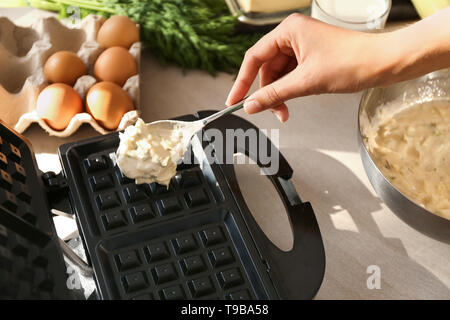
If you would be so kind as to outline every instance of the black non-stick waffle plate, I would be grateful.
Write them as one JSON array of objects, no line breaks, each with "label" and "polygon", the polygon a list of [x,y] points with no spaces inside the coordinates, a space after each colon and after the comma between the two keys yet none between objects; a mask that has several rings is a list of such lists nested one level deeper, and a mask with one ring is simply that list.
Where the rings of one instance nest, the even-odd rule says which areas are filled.
[{"label": "black non-stick waffle plate", "polygon": [[[0,298],[15,299],[70,299],[79,296],[68,289],[66,267],[50,211],[53,206],[75,214],[88,262],[93,268],[98,298],[103,299],[306,299],[314,297],[322,281],[325,267],[325,256],[319,229],[310,203],[301,201],[290,180],[293,171],[280,153],[278,173],[267,177],[272,181],[288,212],[294,236],[293,250],[286,252],[281,251],[268,240],[257,224],[247,206],[238,185],[232,164],[211,163],[207,161],[206,149],[210,155],[227,144],[219,144],[203,130],[203,140],[196,136],[192,142],[192,156],[179,165],[169,188],[155,184],[136,184],[122,174],[116,165],[114,155],[120,140],[117,133],[63,145],[59,150],[63,171],[62,176],[38,171],[31,146],[26,139],[0,122]],[[254,129],[258,136],[262,134],[252,124],[234,115],[229,115],[216,121],[206,129],[218,129],[226,138],[225,129]],[[244,153],[264,168],[258,156],[259,152],[246,145],[235,144],[234,153]],[[179,120],[190,121],[205,117],[211,113],[205,111],[192,116],[180,116]],[[267,140],[266,150],[277,149]],[[222,150],[226,159],[228,150]]]},{"label": "black non-stick waffle plate", "polygon": [[30,144],[21,136],[15,133],[0,121],[0,299],[64,299],[73,298],[66,286],[66,269],[52,220],[44,186],[41,180]]},{"label": "black non-stick waffle plate", "polygon": [[[320,286],[324,274],[325,260],[323,245],[314,213],[309,203],[301,201],[291,183],[292,169],[280,154],[280,168],[277,174],[268,177],[274,184],[288,211],[294,235],[294,245],[292,251],[282,252],[268,240],[257,224],[245,203],[238,186],[232,165],[206,162],[205,147],[214,150],[216,142],[194,137],[192,144],[193,156],[199,164],[181,164],[168,189],[155,183],[137,185],[123,175],[115,164],[114,154],[119,144],[119,134],[115,133],[61,146],[59,151],[64,173],[70,189],[70,198],[89,261],[93,266],[99,299],[305,299],[312,298]],[[209,125],[225,133],[225,129],[256,129],[252,124],[234,115],[229,115]],[[257,155],[250,152],[248,146],[239,146],[233,152],[243,152],[262,166]],[[193,116],[186,116],[178,119],[190,121],[207,116],[211,112],[202,112]]]}]

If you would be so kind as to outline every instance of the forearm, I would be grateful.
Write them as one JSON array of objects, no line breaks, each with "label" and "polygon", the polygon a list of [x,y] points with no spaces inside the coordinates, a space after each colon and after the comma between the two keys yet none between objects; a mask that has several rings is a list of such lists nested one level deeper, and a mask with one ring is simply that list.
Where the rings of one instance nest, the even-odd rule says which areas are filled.
[{"label": "forearm", "polygon": [[410,26],[390,33],[380,34],[380,46],[385,46],[380,51],[381,64],[384,68],[376,84],[380,86],[385,86],[397,82],[417,77],[436,70],[450,67],[450,7],[449,7],[425,19]]}]

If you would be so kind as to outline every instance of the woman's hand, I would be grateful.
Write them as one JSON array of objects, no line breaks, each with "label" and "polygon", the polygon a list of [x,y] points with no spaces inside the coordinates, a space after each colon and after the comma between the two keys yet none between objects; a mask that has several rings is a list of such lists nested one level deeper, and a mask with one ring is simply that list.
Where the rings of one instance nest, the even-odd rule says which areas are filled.
[{"label": "woman's hand", "polygon": [[328,92],[347,92],[359,90],[368,84],[374,66],[364,65],[368,55],[374,55],[370,51],[375,35],[350,31],[329,25],[299,14],[293,14],[288,17],[276,28],[261,39],[251,48],[247,51],[235,83],[227,100],[227,104],[232,104],[242,99],[246,94],[259,72],[261,89],[257,91],[248,98],[244,107],[249,114],[271,109],[283,123],[289,116],[288,110],[284,102],[295,97]]},{"label": "woman's hand", "polygon": [[[259,72],[261,88],[251,95],[246,101],[244,108],[249,115],[270,108],[283,123],[288,119],[289,113],[284,102],[295,97],[325,93],[339,93],[354,92],[370,87],[389,84],[441,68],[446,65],[450,66],[449,26],[444,32],[442,28],[449,25],[450,9],[440,14],[440,18],[430,21],[433,16],[405,29],[389,33],[367,33],[352,31],[332,26],[299,14],[292,14],[273,30],[262,38],[251,48],[247,51],[238,75],[227,100],[229,106],[244,98]],[[433,32],[433,28],[437,28],[439,32]],[[418,48],[425,46],[427,50]],[[430,46],[425,45],[429,40]],[[430,56],[430,51],[435,54]]]}]

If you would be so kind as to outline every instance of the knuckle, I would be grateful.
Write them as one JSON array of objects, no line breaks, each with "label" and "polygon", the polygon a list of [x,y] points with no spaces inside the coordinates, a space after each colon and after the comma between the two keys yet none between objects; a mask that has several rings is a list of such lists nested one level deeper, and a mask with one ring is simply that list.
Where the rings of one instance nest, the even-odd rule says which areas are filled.
[{"label": "knuckle", "polygon": [[245,78],[241,78],[243,79],[239,79],[238,82],[239,86],[242,87],[250,87],[252,83],[252,82]]},{"label": "knuckle", "polygon": [[254,47],[249,47],[251,48],[247,49],[244,55],[244,58],[248,59],[252,59],[254,56],[255,55],[254,50],[255,50]]},{"label": "knuckle", "polygon": [[286,30],[294,34],[297,34],[303,30],[306,19],[305,16],[299,13],[292,13],[279,25],[282,30],[279,30],[282,32],[286,32]]},{"label": "knuckle", "polygon": [[298,13],[293,13],[289,15],[285,20],[288,24],[296,24],[300,23],[304,20],[304,16],[302,14]]},{"label": "knuckle", "polygon": [[255,51],[254,47],[253,47],[249,49],[248,49],[245,54],[244,57],[244,61],[249,64],[253,66],[259,63],[259,60]]},{"label": "knuckle", "polygon": [[266,98],[269,103],[272,104],[276,104],[282,102],[282,101],[279,94],[276,89],[272,86],[268,86],[265,91]]},{"label": "knuckle", "polygon": [[243,60],[244,62],[248,62],[252,60],[253,52],[252,53],[252,48],[249,49],[245,52]]},{"label": "knuckle", "polygon": [[291,14],[286,18],[289,20],[294,20],[299,19],[303,16],[301,14],[296,12],[297,13],[293,13]]}]

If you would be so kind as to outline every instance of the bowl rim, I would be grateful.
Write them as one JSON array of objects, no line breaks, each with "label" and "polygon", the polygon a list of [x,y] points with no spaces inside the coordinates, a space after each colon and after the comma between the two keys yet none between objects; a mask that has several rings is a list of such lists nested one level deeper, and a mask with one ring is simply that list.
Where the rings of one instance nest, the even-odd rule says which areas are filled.
[{"label": "bowl rim", "polygon": [[[360,100],[358,108],[358,131],[361,145],[364,149],[368,155],[371,165],[375,168],[378,173],[380,173],[384,180],[384,182],[388,183],[395,191],[408,200],[428,213],[433,215],[446,221],[450,221],[450,219],[431,211],[424,206],[420,204],[416,201],[407,196],[402,192],[393,184],[391,182],[383,173],[376,164],[365,142],[364,137],[361,130],[361,124],[360,120],[363,106],[363,103],[370,93],[376,90],[384,90],[388,88],[374,87],[376,88],[371,88],[364,90],[364,91]],[[428,79],[425,77],[420,77],[414,80],[421,79]],[[432,79],[437,79],[441,77],[437,77]],[[367,171],[365,169],[366,175],[368,175]]]}]

